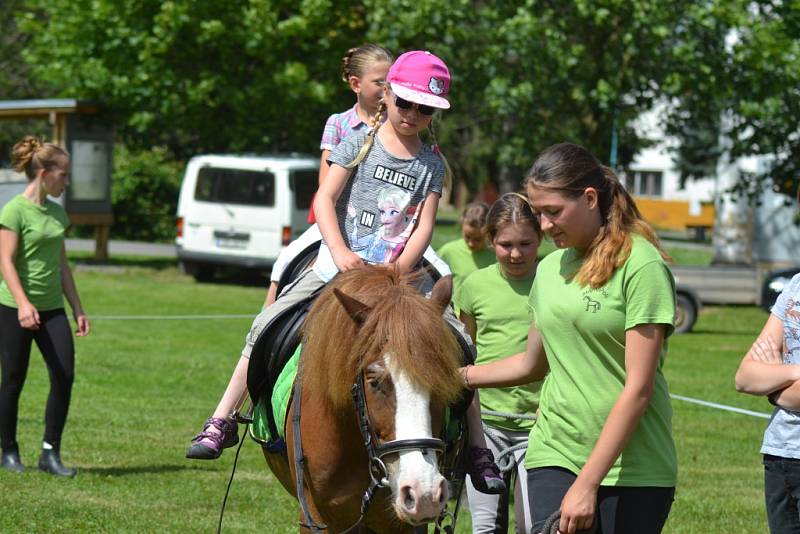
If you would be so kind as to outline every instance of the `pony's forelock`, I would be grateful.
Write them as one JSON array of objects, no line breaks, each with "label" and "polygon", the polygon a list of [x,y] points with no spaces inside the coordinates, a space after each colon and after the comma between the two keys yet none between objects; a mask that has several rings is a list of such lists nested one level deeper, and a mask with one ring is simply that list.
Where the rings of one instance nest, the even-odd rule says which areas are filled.
[{"label": "pony's forelock", "polygon": [[[395,368],[402,370],[411,382],[429,392],[433,402],[451,403],[457,399],[463,387],[457,371],[459,364],[459,347],[436,304],[419,293],[415,284],[415,275],[400,275],[394,266],[365,266],[339,275],[321,294],[308,316],[304,333],[303,364],[304,387],[329,397],[333,406],[341,410],[350,407],[350,388],[360,370],[389,353]],[[372,308],[360,326],[349,316],[333,292],[334,287]]]}]

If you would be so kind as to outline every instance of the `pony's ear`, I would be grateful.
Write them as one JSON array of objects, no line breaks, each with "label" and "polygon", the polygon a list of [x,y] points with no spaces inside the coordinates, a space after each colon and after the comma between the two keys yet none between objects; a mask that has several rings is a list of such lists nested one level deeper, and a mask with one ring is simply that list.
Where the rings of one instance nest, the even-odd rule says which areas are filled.
[{"label": "pony's ear", "polygon": [[345,309],[350,317],[359,325],[363,324],[371,308],[356,299],[349,296],[340,291],[338,288],[334,288],[333,293]]},{"label": "pony's ear", "polygon": [[451,274],[446,276],[442,277],[437,281],[432,290],[431,300],[435,302],[443,313],[449,304],[452,296],[453,283]]}]

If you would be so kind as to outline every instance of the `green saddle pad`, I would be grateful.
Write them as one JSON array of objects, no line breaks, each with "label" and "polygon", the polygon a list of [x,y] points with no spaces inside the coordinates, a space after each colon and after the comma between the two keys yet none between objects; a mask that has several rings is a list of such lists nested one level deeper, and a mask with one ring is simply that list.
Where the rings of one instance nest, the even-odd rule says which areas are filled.
[{"label": "green saddle pad", "polygon": [[[253,414],[253,422],[251,426],[251,436],[257,441],[264,443],[284,438],[285,419],[289,400],[297,371],[302,345],[299,345],[282,370],[274,387],[271,399],[261,398],[255,406]],[[271,436],[269,429],[267,411],[271,409],[279,432],[279,436]]]}]

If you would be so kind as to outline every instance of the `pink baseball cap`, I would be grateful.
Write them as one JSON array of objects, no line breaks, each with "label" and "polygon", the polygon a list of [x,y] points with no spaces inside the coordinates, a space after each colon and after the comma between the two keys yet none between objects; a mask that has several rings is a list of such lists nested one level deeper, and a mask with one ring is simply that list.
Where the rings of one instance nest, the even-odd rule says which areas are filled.
[{"label": "pink baseball cap", "polygon": [[386,79],[394,93],[401,98],[416,103],[442,109],[450,109],[450,104],[445,97],[448,93],[451,80],[449,70],[442,60],[430,52],[426,51],[410,51],[399,56],[391,66],[388,72]]}]

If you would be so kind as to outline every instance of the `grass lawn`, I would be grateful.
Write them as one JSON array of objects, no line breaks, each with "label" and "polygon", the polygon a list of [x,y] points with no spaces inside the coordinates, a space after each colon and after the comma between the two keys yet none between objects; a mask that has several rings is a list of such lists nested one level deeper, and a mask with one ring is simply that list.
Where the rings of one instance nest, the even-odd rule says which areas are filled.
[{"label": "grass lawn", "polygon": [[[74,480],[60,480],[34,470],[43,429],[42,417],[48,385],[44,364],[35,349],[20,405],[19,438],[24,464],[34,468],[21,475],[0,471],[0,532],[211,532],[216,529],[218,514],[234,458],[233,449],[216,462],[189,461],[183,457],[188,441],[211,411],[224,388],[252,319],[248,318],[201,320],[126,320],[101,318],[105,316],[136,315],[256,314],[264,299],[264,287],[231,283],[199,284],[179,273],[169,260],[119,259],[109,268],[97,269],[80,266],[74,272],[85,306],[94,319],[92,335],[77,341],[77,370],[71,410],[62,444],[65,463],[80,470]],[[674,431],[679,453],[680,479],[677,495],[667,527],[668,533],[767,532],[762,499],[762,474],[758,450],[766,420],[717,410],[674,400]],[[767,401],[735,393],[732,379],[739,360],[767,317],[756,307],[706,307],[692,334],[673,337],[665,370],[673,393],[768,413]],[[224,531],[297,532],[297,506],[268,471],[258,446],[248,440],[243,447],[225,516]],[[457,532],[470,532],[468,517],[464,511]]]}]

